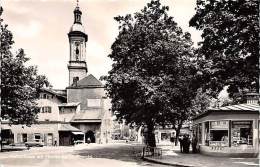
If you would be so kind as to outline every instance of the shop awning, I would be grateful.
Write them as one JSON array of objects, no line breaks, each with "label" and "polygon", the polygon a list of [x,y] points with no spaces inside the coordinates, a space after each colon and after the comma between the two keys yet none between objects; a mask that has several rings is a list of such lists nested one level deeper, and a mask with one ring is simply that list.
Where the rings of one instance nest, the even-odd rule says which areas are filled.
[{"label": "shop awning", "polygon": [[71,132],[75,135],[84,135],[84,133],[82,132]]}]

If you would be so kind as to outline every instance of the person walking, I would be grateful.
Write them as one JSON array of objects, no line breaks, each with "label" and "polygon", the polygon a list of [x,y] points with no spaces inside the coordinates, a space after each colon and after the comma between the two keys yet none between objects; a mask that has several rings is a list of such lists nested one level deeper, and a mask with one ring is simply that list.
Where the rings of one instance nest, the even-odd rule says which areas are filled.
[{"label": "person walking", "polygon": [[179,138],[180,150],[181,154],[183,151],[183,136],[181,136]]},{"label": "person walking", "polygon": [[197,153],[198,152],[197,147],[197,140],[196,136],[193,136],[192,141],[192,151],[193,153]]},{"label": "person walking", "polygon": [[184,135],[183,142],[183,152],[185,153],[189,153],[190,141],[189,136],[188,135]]},{"label": "person walking", "polygon": [[57,146],[57,138],[54,138],[54,146]]}]

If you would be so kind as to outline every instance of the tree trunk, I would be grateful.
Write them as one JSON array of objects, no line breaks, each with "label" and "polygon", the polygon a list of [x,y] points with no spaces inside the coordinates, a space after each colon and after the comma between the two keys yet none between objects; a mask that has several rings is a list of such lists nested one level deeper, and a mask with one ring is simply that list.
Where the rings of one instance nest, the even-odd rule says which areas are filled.
[{"label": "tree trunk", "polygon": [[147,123],[147,137],[146,142],[147,140],[147,145],[151,147],[156,147],[156,143],[154,131],[154,124],[153,123],[149,123],[148,125]]},{"label": "tree trunk", "polygon": [[179,145],[178,144],[178,141],[180,130],[179,131],[177,127],[176,131],[176,135],[175,146]]},{"label": "tree trunk", "polygon": [[178,143],[179,134],[180,136],[180,131],[182,127],[183,122],[181,119],[180,123],[178,120],[178,124],[176,130],[175,128],[176,132],[176,136],[175,145],[176,147]]}]

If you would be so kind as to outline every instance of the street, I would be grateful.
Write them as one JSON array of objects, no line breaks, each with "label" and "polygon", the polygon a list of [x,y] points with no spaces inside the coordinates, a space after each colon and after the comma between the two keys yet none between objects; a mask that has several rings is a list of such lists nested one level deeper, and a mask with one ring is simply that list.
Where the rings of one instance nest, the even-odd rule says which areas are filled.
[{"label": "street", "polygon": [[134,144],[118,143],[111,143],[109,144],[100,145],[96,144],[89,144],[79,145],[71,147],[53,147],[33,148],[29,150],[22,151],[16,152],[6,152],[0,153],[0,167],[33,167],[37,166],[42,167],[52,166],[63,167],[69,167],[73,166],[78,167],[84,166],[99,167],[109,166],[118,167],[136,167],[147,166],[145,167],[154,166],[165,167],[165,165],[160,165],[147,162],[143,161],[137,154],[140,153],[142,146]]}]

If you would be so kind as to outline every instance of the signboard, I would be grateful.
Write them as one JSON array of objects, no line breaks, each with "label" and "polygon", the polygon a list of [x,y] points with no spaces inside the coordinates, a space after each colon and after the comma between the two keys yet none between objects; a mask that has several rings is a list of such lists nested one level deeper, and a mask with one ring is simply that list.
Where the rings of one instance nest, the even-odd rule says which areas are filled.
[{"label": "signboard", "polygon": [[211,121],[210,124],[210,128],[213,129],[228,129],[229,125],[228,121]]},{"label": "signboard", "polygon": [[252,121],[232,121],[232,124],[235,125],[251,125],[252,123]]},{"label": "signboard", "polygon": [[99,99],[87,99],[88,107],[101,107],[101,100]]}]

